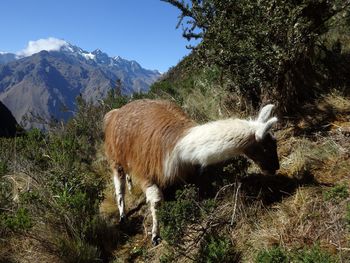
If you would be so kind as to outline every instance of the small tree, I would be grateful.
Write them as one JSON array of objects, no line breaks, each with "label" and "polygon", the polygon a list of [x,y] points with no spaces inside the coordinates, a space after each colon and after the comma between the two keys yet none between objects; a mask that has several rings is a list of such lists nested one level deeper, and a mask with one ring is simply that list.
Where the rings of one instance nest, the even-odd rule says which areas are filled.
[{"label": "small tree", "polygon": [[261,103],[271,99],[279,103],[280,110],[289,112],[294,109],[296,105],[313,98],[322,85],[323,74],[320,59],[320,36],[329,30],[331,18],[340,17],[335,15],[342,13],[342,19],[348,18],[350,1],[330,0],[263,0],[259,1],[251,0],[230,0],[226,1],[216,0],[193,0],[189,1],[177,0],[163,0],[178,8],[182,13],[178,24],[183,26],[183,36],[188,39],[201,38],[201,42],[194,50],[202,62],[208,65],[219,65],[227,79],[226,84],[228,89],[246,100],[246,104],[258,107]]},{"label": "small tree", "polygon": [[119,79],[117,79],[115,84],[115,88],[110,90],[109,91],[104,101],[104,105],[108,108],[105,110],[110,110],[112,109],[119,108],[124,105],[128,102],[128,98],[126,96],[122,95],[122,81]]}]

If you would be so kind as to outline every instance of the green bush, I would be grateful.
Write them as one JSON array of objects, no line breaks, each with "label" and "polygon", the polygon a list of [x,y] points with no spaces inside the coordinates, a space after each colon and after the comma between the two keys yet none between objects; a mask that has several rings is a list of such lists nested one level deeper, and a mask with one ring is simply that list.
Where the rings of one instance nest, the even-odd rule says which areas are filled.
[{"label": "green bush", "polygon": [[178,190],[176,193],[176,200],[172,201],[164,202],[160,208],[158,213],[159,219],[163,226],[161,229],[161,236],[171,245],[180,245],[183,235],[186,230],[186,226],[197,221],[200,216],[200,208],[198,204],[198,189],[191,185],[187,185],[183,190]]},{"label": "green bush", "polygon": [[335,258],[326,251],[322,250],[318,245],[316,245],[309,248],[306,248],[302,250],[297,250],[288,252],[284,250],[280,247],[276,247],[269,249],[261,251],[257,254],[255,261],[257,263],[286,263],[290,262],[305,263],[334,263],[339,261]]},{"label": "green bush", "polygon": [[81,240],[61,239],[59,247],[60,255],[64,262],[69,263],[86,263],[101,262],[99,249],[95,246],[89,244]]},{"label": "green bush", "polygon": [[221,262],[223,263],[238,262],[239,259],[233,248],[231,241],[227,238],[217,236],[207,235],[202,245],[199,253],[197,257],[198,257],[197,261],[205,263],[212,263]]},{"label": "green bush", "polygon": [[[79,112],[67,124],[52,126],[45,133],[37,129],[27,131],[23,136],[10,139],[0,139],[0,197],[1,208],[0,213],[0,235],[6,239],[8,233],[12,233],[12,238],[15,238],[17,232],[21,230],[31,231],[33,227],[42,231],[33,231],[29,234],[44,242],[46,246],[60,254],[65,261],[74,262],[94,262],[101,259],[105,238],[96,232],[100,230],[108,234],[107,226],[99,216],[99,205],[103,198],[103,192],[105,185],[103,178],[95,169],[93,165],[96,153],[102,141],[102,120],[107,106],[95,105],[78,100]],[[12,193],[15,188],[19,189],[19,201],[14,203]],[[3,177],[9,173],[11,177]],[[57,242],[56,237],[62,241]],[[111,240],[114,236],[109,235]],[[114,230],[113,235],[117,235]]]},{"label": "green bush", "polygon": [[175,260],[174,254],[167,252],[169,253],[162,254],[159,259],[160,263],[165,263],[174,262]]},{"label": "green bush", "polygon": [[346,212],[345,219],[349,229],[350,229],[350,202],[348,202],[346,208]]},{"label": "green bush", "polygon": [[13,231],[29,230],[33,225],[33,222],[30,215],[28,210],[20,207],[15,213],[11,214],[9,213],[0,215],[0,224],[1,228],[4,228]]},{"label": "green bush", "polygon": [[318,245],[314,246],[309,249],[305,249],[300,252],[295,252],[293,256],[293,258],[296,262],[305,263],[333,263],[337,262],[337,259],[336,259],[326,251],[321,250],[321,249]]},{"label": "green bush", "polygon": [[290,1],[265,0],[261,1],[247,0],[236,0],[222,1],[218,0],[200,1],[164,0],[179,9],[181,13],[179,24],[184,30],[183,36],[188,39],[200,39],[201,41],[193,51],[195,63],[191,65],[179,64],[180,68],[186,66],[189,72],[200,65],[217,65],[223,72],[221,78],[227,91],[237,96],[240,101],[241,106],[248,108],[257,108],[268,99],[279,103],[279,110],[290,113],[295,111],[299,105],[310,101],[322,91],[327,91],[330,83],[334,84],[334,79],[348,78],[343,72],[342,65],[333,62],[340,61],[341,46],[338,53],[331,49],[327,49],[323,39],[324,34],[341,25],[348,28],[350,4],[337,0],[312,0]]},{"label": "green bush", "polygon": [[349,192],[348,187],[347,185],[337,185],[328,190],[329,191],[324,192],[324,196],[325,200],[330,201],[336,201],[338,202],[345,199],[349,196]]},{"label": "green bush", "polygon": [[0,160],[0,177],[4,175],[8,172],[7,162],[6,162],[2,160]]},{"label": "green bush", "polygon": [[12,189],[12,185],[10,181],[5,179],[4,177],[0,175],[0,207],[3,209],[0,209],[0,215],[9,209],[10,209],[13,203]]},{"label": "green bush", "polygon": [[269,249],[260,251],[257,255],[256,259],[255,260],[256,263],[290,263],[289,258],[286,253],[287,252],[283,251],[280,247],[276,247]]}]

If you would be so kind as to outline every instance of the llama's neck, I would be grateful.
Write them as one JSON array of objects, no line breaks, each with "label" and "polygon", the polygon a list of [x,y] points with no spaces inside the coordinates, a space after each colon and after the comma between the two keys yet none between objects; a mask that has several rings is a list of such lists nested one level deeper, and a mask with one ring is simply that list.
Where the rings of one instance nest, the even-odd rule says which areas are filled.
[{"label": "llama's neck", "polygon": [[226,120],[222,120],[211,122],[191,128],[188,132],[176,145],[174,149],[174,153],[179,161],[188,163],[201,165],[204,166],[221,162],[243,153],[244,148],[253,142],[255,131],[254,122],[237,119],[228,119]]}]

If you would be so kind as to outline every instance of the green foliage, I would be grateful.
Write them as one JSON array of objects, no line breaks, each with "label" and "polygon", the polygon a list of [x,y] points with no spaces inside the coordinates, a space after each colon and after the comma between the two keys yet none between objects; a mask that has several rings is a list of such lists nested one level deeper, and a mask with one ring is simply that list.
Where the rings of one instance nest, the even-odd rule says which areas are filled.
[{"label": "green foliage", "polygon": [[198,257],[198,262],[212,263],[219,262],[225,263],[234,262],[238,262],[238,258],[234,250],[231,242],[229,239],[217,236],[209,235],[205,238],[203,245],[202,243],[202,245],[199,253],[197,257]]},{"label": "green foliage", "polygon": [[163,80],[165,81],[160,80],[151,85],[150,90],[151,93],[162,95],[163,93],[167,94],[176,99],[177,98],[179,97],[177,90],[174,85],[169,81]]},{"label": "green foliage", "polygon": [[[1,175],[0,178],[0,207],[3,209],[10,209],[12,202],[12,194],[11,189],[12,191],[12,186],[10,182],[7,180],[5,180]],[[5,212],[1,210],[0,210],[0,216],[2,212],[3,213]]]},{"label": "green foliage", "polygon": [[65,261],[63,262],[72,263],[84,263],[101,262],[99,249],[95,246],[88,244],[87,243],[80,240],[62,239],[60,242],[60,257]]},{"label": "green foliage", "polygon": [[26,230],[30,229],[33,225],[30,215],[28,210],[20,207],[15,213],[11,214],[10,213],[4,214],[0,214],[0,228],[4,228],[13,231],[17,231]]},{"label": "green foliage", "polygon": [[128,102],[128,98],[125,96],[123,96],[114,90],[110,90],[107,95],[106,100],[105,98],[104,102],[107,106],[108,104],[108,108],[111,109],[119,108],[124,105]]},{"label": "green foliage", "polygon": [[300,251],[294,251],[288,252],[284,250],[280,247],[276,247],[269,249],[260,251],[257,255],[255,262],[258,263],[285,263],[289,262],[308,263],[333,263],[338,261],[326,251],[322,250],[318,245],[316,245],[310,248],[306,248]]},{"label": "green foliage", "polygon": [[182,14],[179,22],[184,28],[184,35],[187,39],[196,38],[202,38],[201,43],[194,49],[197,65],[217,65],[223,70],[226,87],[230,92],[238,95],[247,106],[258,107],[263,100],[272,99],[280,104],[280,109],[290,112],[296,109],[295,105],[311,99],[318,93],[322,84],[325,91],[327,85],[325,81],[334,77],[329,72],[339,74],[332,66],[342,69],[334,63],[325,65],[322,58],[326,49],[320,40],[322,36],[332,28],[347,20],[349,16],[349,2],[334,0],[271,1],[238,0],[223,1],[219,0],[199,1],[163,0],[178,8]]},{"label": "green foliage", "polygon": [[345,219],[349,229],[350,229],[350,202],[348,202],[346,208],[346,212]]},{"label": "green foliage", "polygon": [[318,246],[314,246],[310,249],[305,249],[300,252],[296,252],[293,256],[293,258],[296,262],[305,263],[334,263],[338,261],[326,251],[320,250],[322,249]]},{"label": "green foliage", "polygon": [[288,257],[284,251],[279,247],[275,247],[267,250],[263,250],[258,253],[256,258],[255,261],[257,263],[287,263],[289,262]]},{"label": "green foliage", "polygon": [[236,177],[241,178],[245,176],[249,165],[249,160],[248,162],[247,158],[240,156],[236,156],[238,157],[233,158],[230,163],[226,165],[223,169],[224,172],[227,172],[231,174],[232,176],[230,177]]},{"label": "green foliage", "polygon": [[0,161],[0,177],[6,174],[8,170],[7,163],[5,161],[1,160]]},{"label": "green foliage", "polygon": [[44,168],[47,164],[46,159],[44,155],[44,150],[46,146],[46,139],[44,134],[40,130],[36,129],[29,130],[24,136],[14,138],[15,148],[13,149],[18,158],[22,158],[30,161],[33,165],[39,168]]},{"label": "green foliage", "polygon": [[[0,139],[0,150],[2,154],[0,158],[0,203],[2,208],[0,212],[0,235],[5,237],[9,233],[14,236],[20,230],[31,231],[32,227],[41,231],[34,231],[30,234],[40,240],[44,240],[53,251],[57,251],[66,262],[91,262],[100,261],[104,244],[103,239],[107,237],[113,239],[111,235],[102,236],[95,232],[108,233],[107,226],[99,216],[99,205],[103,198],[104,182],[103,177],[95,169],[93,165],[98,148],[102,141],[102,120],[106,109],[106,105],[94,105],[78,98],[78,114],[66,124],[58,124],[52,127],[45,133],[36,129],[30,130],[22,136],[11,139]],[[19,202],[13,202],[13,191],[19,192]]]},{"label": "green foliage", "polygon": [[167,252],[169,253],[162,254],[159,259],[160,263],[165,263],[174,262],[175,260],[174,254]]},{"label": "green foliage", "polygon": [[348,187],[347,185],[337,185],[328,190],[329,191],[324,192],[324,196],[325,200],[329,201],[333,201],[338,202],[345,199],[349,196],[349,192]]},{"label": "green foliage", "polygon": [[186,230],[186,226],[197,221],[200,216],[200,209],[198,203],[198,190],[194,186],[188,185],[182,190],[178,190],[176,193],[176,200],[174,201],[164,202],[158,212],[159,218],[163,225],[163,227],[161,230],[161,236],[171,245],[179,245],[183,236],[183,235]]},{"label": "green foliage", "polygon": [[[5,153],[0,156],[0,207],[3,209],[10,209],[12,201],[12,185],[10,181],[6,179],[5,175],[9,172],[8,162],[6,159]],[[0,137],[0,146],[5,145],[7,145],[7,143],[3,143],[8,141],[10,139],[1,139]],[[0,215],[5,212],[0,209]],[[0,231],[1,233],[1,228]]]}]

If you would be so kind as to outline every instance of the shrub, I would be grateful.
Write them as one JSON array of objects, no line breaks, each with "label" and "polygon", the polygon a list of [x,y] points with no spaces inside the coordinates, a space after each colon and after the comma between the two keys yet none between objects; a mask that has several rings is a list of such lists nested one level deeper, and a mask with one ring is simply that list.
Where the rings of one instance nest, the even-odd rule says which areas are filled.
[{"label": "shrub", "polygon": [[338,202],[345,199],[349,196],[348,186],[346,185],[337,185],[328,190],[329,191],[324,192],[324,196],[325,200],[329,201],[333,201]]},{"label": "shrub", "polygon": [[346,212],[345,219],[349,229],[350,231],[350,202],[348,202],[346,208]]},{"label": "shrub", "polygon": [[8,170],[7,163],[5,161],[1,160],[0,161],[0,177],[6,174]]},{"label": "shrub", "polygon": [[159,259],[160,263],[165,263],[174,262],[175,260],[174,254],[168,252],[166,253],[161,255]]},{"label": "shrub", "polygon": [[7,213],[8,214],[1,214],[0,217],[0,224],[1,228],[5,227],[3,228],[13,231],[17,231],[26,230],[30,229],[33,225],[33,223],[28,210],[20,207],[15,213],[11,214]]},{"label": "shrub", "polygon": [[337,259],[335,258],[326,251],[321,250],[321,248],[317,245],[307,248],[300,251],[296,250],[289,252],[285,251],[280,247],[276,247],[264,250],[259,252],[255,260],[256,263],[286,263],[290,262],[307,263],[332,263],[337,262]]},{"label": "shrub", "polygon": [[10,209],[13,204],[12,187],[12,186],[11,182],[0,175],[0,207],[3,209],[0,209],[0,215],[6,211]]},{"label": "shrub", "polygon": [[186,230],[186,226],[197,221],[200,216],[200,209],[198,203],[198,189],[191,185],[187,185],[183,190],[178,190],[176,193],[176,200],[172,201],[164,202],[159,210],[159,219],[163,225],[161,232],[162,237],[171,245],[180,245],[183,235]]},{"label": "shrub", "polygon": [[60,257],[67,263],[84,263],[101,262],[99,249],[95,246],[88,244],[85,242],[81,240],[61,239],[59,248],[60,252]]},{"label": "shrub", "polygon": [[263,250],[258,253],[256,258],[255,261],[257,263],[288,263],[289,261],[288,257],[284,251],[279,247],[274,247],[274,248]]},{"label": "shrub", "polygon": [[305,249],[300,252],[298,252],[294,253],[293,258],[296,262],[305,263],[334,263],[338,261],[331,255],[326,251],[321,250],[321,249],[318,245],[314,246],[309,249]]},{"label": "shrub", "polygon": [[[336,79],[333,75],[348,78],[342,72],[342,67],[333,62],[340,56],[330,49],[328,50],[322,42],[322,36],[332,28],[343,24],[348,25],[349,5],[343,1],[335,0],[328,1],[324,0],[278,1],[265,0],[261,1],[245,0],[236,0],[222,1],[218,0],[202,1],[196,1],[164,0],[180,10],[181,14],[178,25],[182,24],[184,31],[183,36],[188,39],[202,39],[194,50],[196,64],[203,65],[218,65],[222,70],[227,90],[233,94],[237,94],[241,106],[258,108],[262,102],[270,100],[278,101],[280,110],[290,113],[296,110],[296,106],[309,102],[319,93],[321,86],[324,91],[331,85],[326,84],[327,79]],[[327,64],[322,58],[331,54],[331,59],[327,59]],[[196,66],[189,66],[189,71]]]},{"label": "shrub", "polygon": [[233,249],[232,243],[228,238],[220,237],[216,235],[207,235],[207,237],[205,238],[200,250],[197,261],[199,262],[208,263],[223,262],[221,263],[238,262],[239,259],[238,256]]},{"label": "shrub", "polygon": [[[99,205],[103,198],[104,181],[92,165],[98,148],[102,140],[102,134],[101,123],[105,108],[101,106],[79,101],[79,111],[75,117],[66,124],[53,126],[46,132],[35,129],[29,131],[21,137],[10,139],[0,139],[0,197],[1,208],[0,213],[0,235],[6,237],[10,230],[12,234],[12,238],[16,238],[16,232],[24,230],[31,231],[29,236],[41,242],[44,246],[58,253],[66,262],[94,262],[101,259],[102,255],[104,246],[103,237],[95,232],[102,230],[107,234],[107,226],[99,216]],[[18,203],[13,202],[12,191],[19,189],[19,199]]]}]

